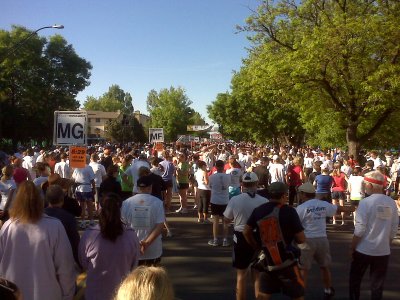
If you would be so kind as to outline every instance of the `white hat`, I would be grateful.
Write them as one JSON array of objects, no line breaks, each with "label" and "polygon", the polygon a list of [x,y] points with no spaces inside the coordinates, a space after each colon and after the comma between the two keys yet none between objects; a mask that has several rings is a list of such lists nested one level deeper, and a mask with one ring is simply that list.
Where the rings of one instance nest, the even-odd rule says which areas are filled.
[{"label": "white hat", "polygon": [[279,156],[277,155],[273,155],[272,159],[276,161],[277,159],[278,161]]},{"label": "white hat", "polygon": [[298,187],[298,191],[301,192],[312,194],[315,193],[315,189],[313,185],[310,183],[308,182],[303,184]]},{"label": "white hat", "polygon": [[242,182],[256,182],[258,181],[258,177],[256,173],[252,172],[246,172],[242,177]]}]

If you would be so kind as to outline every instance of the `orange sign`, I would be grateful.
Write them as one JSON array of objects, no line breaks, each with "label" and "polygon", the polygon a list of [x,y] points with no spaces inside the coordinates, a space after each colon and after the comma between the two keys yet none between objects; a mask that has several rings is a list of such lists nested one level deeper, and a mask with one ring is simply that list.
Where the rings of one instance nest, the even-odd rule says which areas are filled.
[{"label": "orange sign", "polygon": [[84,168],[86,165],[86,154],[87,148],[82,146],[70,146],[69,153],[69,157],[70,167],[73,168]]},{"label": "orange sign", "polygon": [[164,146],[163,143],[159,142],[155,143],[154,149],[158,151],[158,152],[162,152],[164,150]]}]

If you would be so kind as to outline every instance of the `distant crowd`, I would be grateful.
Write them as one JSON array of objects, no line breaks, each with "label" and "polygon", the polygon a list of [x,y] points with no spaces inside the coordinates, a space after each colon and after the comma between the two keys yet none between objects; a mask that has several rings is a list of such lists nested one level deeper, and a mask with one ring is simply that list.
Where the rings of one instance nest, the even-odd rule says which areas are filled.
[{"label": "distant crowd", "polygon": [[[31,147],[9,154],[0,151],[1,178],[0,183],[1,202],[0,207],[1,228],[0,239],[0,299],[72,299],[76,293],[76,275],[86,271],[85,299],[137,299],[138,292],[142,295],[139,299],[174,299],[173,286],[164,268],[160,267],[163,249],[162,236],[173,237],[167,218],[170,213],[188,214],[189,208],[188,197],[193,197],[198,224],[213,224],[208,244],[213,247],[231,247],[234,254],[232,265],[237,270],[236,299],[245,299],[247,276],[252,273],[255,297],[259,299],[269,299],[275,292],[281,292],[294,299],[303,299],[307,276],[313,261],[319,265],[324,288],[322,292],[324,299],[332,299],[335,293],[329,269],[331,258],[325,224],[345,225],[351,215],[355,233],[350,247],[352,256],[349,284],[349,299],[359,299],[361,281],[367,267],[371,267],[371,292],[374,299],[381,299],[390,251],[390,243],[396,235],[398,225],[400,162],[397,153],[370,151],[361,156],[362,163],[340,149],[322,150],[309,147],[261,147],[246,143],[216,143],[204,145],[165,145],[157,150],[150,145],[96,145],[87,147],[86,167],[73,169],[69,163],[69,147],[54,147],[50,149]],[[173,211],[172,200],[173,194],[179,197],[179,207]],[[229,236],[229,226],[233,226],[233,236]]]}]

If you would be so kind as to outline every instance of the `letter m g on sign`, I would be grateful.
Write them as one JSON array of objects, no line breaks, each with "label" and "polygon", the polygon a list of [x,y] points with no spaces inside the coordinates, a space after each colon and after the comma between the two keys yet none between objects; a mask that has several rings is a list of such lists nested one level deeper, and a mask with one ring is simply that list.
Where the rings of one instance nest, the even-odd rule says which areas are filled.
[{"label": "letter m g on sign", "polygon": [[54,111],[54,126],[53,145],[87,145],[86,135],[87,111]]}]

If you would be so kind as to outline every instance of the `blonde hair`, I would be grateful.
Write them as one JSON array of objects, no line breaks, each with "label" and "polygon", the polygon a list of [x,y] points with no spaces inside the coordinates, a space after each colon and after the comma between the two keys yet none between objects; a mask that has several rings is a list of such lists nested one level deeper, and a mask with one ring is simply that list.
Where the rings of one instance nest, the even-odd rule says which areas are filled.
[{"label": "blonde hair", "polygon": [[9,180],[12,178],[14,169],[12,165],[8,165],[8,166],[3,167],[2,171],[3,177],[1,179],[2,182],[6,182],[4,181]]},{"label": "blonde hair", "polygon": [[115,300],[133,300],[137,299],[144,300],[174,300],[174,291],[170,280],[165,270],[160,267],[153,267],[139,266],[124,279],[119,288],[114,299]]},{"label": "blonde hair", "polygon": [[293,161],[293,165],[298,166],[302,165],[301,164],[301,158],[297,156],[295,158],[294,156],[292,163]]},{"label": "blonde hair", "polygon": [[19,185],[16,196],[9,213],[11,218],[16,219],[23,223],[35,223],[41,219],[43,214],[44,208],[44,203],[42,199],[38,190],[32,181],[24,181]]}]

